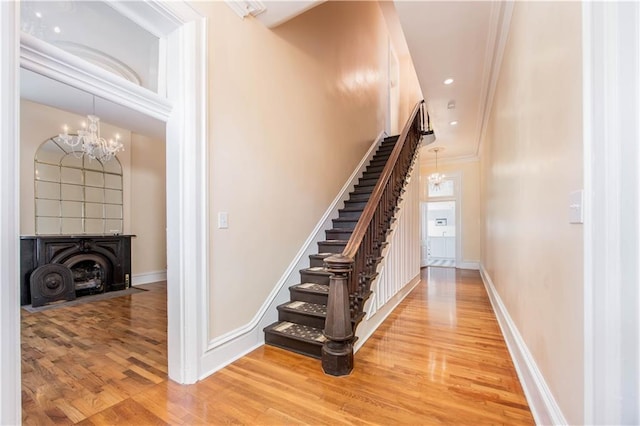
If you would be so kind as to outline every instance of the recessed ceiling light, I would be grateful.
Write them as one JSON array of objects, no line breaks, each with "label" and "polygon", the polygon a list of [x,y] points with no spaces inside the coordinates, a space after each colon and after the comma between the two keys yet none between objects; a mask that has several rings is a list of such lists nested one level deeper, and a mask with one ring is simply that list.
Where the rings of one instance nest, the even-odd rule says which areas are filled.
[{"label": "recessed ceiling light", "polygon": [[42,14],[39,12],[35,12],[35,16],[38,18],[42,18]]},{"label": "recessed ceiling light", "polygon": [[456,104],[454,100],[452,100],[448,102],[447,107],[449,109],[454,109],[456,108]]},{"label": "recessed ceiling light", "polygon": [[53,28],[53,31],[56,33],[60,33],[61,31],[60,27],[57,26]]},{"label": "recessed ceiling light", "polygon": [[458,122],[456,121],[452,121],[451,120],[450,125],[454,126],[458,124]]},{"label": "recessed ceiling light", "polygon": [[445,85],[449,85],[453,83],[455,81],[451,78],[447,78],[444,82]]}]

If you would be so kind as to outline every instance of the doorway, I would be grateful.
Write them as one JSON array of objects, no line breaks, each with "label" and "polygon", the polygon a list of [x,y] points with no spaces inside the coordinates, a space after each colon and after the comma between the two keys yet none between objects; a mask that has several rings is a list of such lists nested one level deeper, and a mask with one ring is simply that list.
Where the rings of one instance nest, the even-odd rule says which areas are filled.
[{"label": "doorway", "polygon": [[431,266],[452,267],[456,266],[456,201],[434,201],[432,202],[424,202],[421,206],[421,219],[422,223],[421,228],[421,253],[422,257],[421,262],[421,266]]},{"label": "doorway", "polygon": [[206,22],[195,9],[182,2],[164,3],[159,8],[157,1],[138,5],[149,10],[150,15],[130,13],[129,17],[154,16],[143,21],[167,36],[167,57],[177,58],[169,63],[166,89],[167,99],[151,96],[132,85],[123,85],[106,71],[97,78],[95,72],[98,67],[78,62],[71,66],[59,49],[48,49],[42,42],[27,47],[28,38],[20,37],[19,12],[13,2],[1,2],[0,9],[3,59],[0,63],[2,78],[0,82],[0,117],[3,139],[0,171],[11,179],[0,179],[3,193],[1,231],[4,243],[1,248],[3,297],[0,302],[3,348],[3,371],[0,375],[0,418],[8,423],[18,423],[21,416],[20,387],[19,313],[17,283],[19,279],[18,261],[19,229],[19,188],[17,179],[19,158],[19,67],[41,72],[80,89],[90,89],[103,99],[121,99],[125,105],[167,122],[167,158],[173,158],[167,165],[167,232],[168,286],[168,358],[170,378],[180,383],[194,383],[200,376],[199,362],[206,345],[206,323],[207,307],[205,299],[208,268],[207,219],[207,143],[206,130],[207,104],[201,99],[206,90],[206,60],[204,53]]},{"label": "doorway", "polygon": [[456,268],[461,262],[460,258],[461,236],[461,206],[460,193],[461,177],[457,174],[447,175],[446,179],[436,186],[427,182],[424,187],[425,195],[421,204],[421,267],[434,266]]}]

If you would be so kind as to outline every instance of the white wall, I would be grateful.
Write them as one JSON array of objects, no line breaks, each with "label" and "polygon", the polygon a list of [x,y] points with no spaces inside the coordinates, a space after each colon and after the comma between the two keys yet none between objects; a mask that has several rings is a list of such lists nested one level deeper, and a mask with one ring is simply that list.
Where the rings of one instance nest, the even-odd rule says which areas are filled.
[{"label": "white wall", "polygon": [[581,4],[572,2],[516,2],[487,132],[481,154],[482,206],[482,265],[488,280],[492,281],[508,315],[557,404],[569,424],[583,424],[583,226],[569,223],[569,193],[582,188],[582,105]]}]

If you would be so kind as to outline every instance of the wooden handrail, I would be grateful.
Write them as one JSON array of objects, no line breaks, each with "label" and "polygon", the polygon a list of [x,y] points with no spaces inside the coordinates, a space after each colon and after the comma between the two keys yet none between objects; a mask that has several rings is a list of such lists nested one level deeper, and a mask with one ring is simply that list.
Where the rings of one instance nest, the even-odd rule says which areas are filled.
[{"label": "wooden handrail", "polygon": [[383,193],[402,150],[403,146],[414,123],[416,116],[420,111],[421,106],[424,100],[416,104],[410,117],[403,129],[386,164],[358,221],[347,244],[344,249],[342,255],[351,258],[355,257],[360,246],[377,207],[382,197]]},{"label": "wooden handrail", "polygon": [[386,240],[408,175],[414,163],[418,146],[422,136],[431,132],[429,118],[425,129],[423,100],[414,107],[410,118],[399,136],[367,203],[342,253],[325,258],[325,265],[331,273],[324,334],[326,338],[322,351],[322,364],[324,371],[328,374],[339,376],[349,374],[353,367],[353,349],[352,344],[355,328],[364,315],[363,309],[364,303],[369,296],[371,284],[377,275],[376,269],[381,259]]}]

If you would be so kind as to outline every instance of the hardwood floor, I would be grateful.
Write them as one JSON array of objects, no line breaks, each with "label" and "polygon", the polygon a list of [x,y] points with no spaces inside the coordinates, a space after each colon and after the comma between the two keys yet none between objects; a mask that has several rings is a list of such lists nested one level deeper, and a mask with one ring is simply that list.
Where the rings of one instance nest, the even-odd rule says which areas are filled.
[{"label": "hardwood floor", "polygon": [[483,286],[477,273],[446,268],[423,269],[423,280],[356,355],[354,373],[348,377],[336,378],[324,375],[318,361],[265,345],[195,385],[179,385],[166,378],[166,293],[163,285],[151,285],[148,292],[74,307],[57,309],[34,314],[23,312],[23,423],[37,425],[78,423],[88,425],[123,424],[328,424],[534,424]]}]

